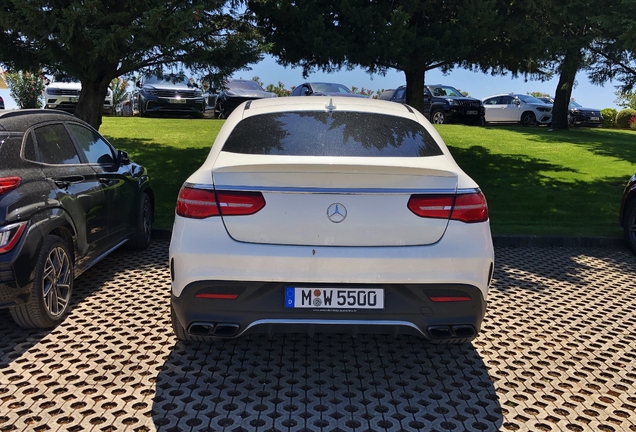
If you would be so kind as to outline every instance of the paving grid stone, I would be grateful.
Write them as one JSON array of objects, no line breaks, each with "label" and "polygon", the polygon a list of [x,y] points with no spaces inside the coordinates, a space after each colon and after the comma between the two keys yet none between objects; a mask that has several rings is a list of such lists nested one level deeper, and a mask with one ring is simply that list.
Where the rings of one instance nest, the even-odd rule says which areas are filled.
[{"label": "paving grid stone", "polygon": [[636,257],[621,249],[497,247],[496,268],[482,331],[474,342],[458,346],[436,346],[414,337],[279,334],[272,336],[254,335],[222,343],[177,343],[170,326],[169,301],[168,241],[155,241],[145,253],[117,251],[76,280],[73,308],[68,318],[53,331],[17,329],[7,311],[0,311],[0,431],[361,431],[636,431]]}]

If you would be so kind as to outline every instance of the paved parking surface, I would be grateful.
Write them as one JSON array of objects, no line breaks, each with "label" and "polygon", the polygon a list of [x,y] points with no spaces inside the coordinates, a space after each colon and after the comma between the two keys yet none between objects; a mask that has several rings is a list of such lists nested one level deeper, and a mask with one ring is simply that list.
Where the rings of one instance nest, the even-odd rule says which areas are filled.
[{"label": "paved parking surface", "polygon": [[253,336],[220,344],[176,343],[169,325],[169,274],[167,268],[167,242],[156,242],[142,254],[118,251],[76,280],[76,303],[69,318],[54,331],[26,331],[15,328],[7,311],[0,311],[0,431],[383,431],[494,431],[498,430],[563,431],[636,431],[636,258],[623,250],[562,248],[496,248],[497,267],[482,334],[471,344],[441,348],[412,337],[318,335],[314,337],[295,335]]}]

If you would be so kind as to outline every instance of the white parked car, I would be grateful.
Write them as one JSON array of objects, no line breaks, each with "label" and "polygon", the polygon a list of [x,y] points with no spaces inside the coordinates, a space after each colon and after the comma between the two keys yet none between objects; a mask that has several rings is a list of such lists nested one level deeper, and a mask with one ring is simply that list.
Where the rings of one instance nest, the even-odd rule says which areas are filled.
[{"label": "white parked car", "polygon": [[524,126],[536,126],[540,124],[549,124],[552,120],[552,106],[530,95],[518,94],[510,93],[490,96],[482,100],[485,110],[485,121],[488,123],[518,123]]},{"label": "white parked car", "polygon": [[[46,87],[44,92],[45,102],[45,108],[62,110],[73,114],[79,100],[81,89],[81,83],[65,76],[63,77],[55,77]],[[111,114],[113,111],[113,100],[112,91],[109,87],[104,99],[103,114]]]},{"label": "white parked car", "polygon": [[264,98],[243,103],[227,118],[204,164],[186,180],[179,193],[169,256],[172,283],[171,312],[174,331],[180,340],[202,340],[253,333],[296,332],[409,333],[440,343],[461,343],[473,339],[481,327],[494,260],[486,199],[477,185],[456,163],[438,133],[420,113],[407,106],[384,101],[348,97]]}]

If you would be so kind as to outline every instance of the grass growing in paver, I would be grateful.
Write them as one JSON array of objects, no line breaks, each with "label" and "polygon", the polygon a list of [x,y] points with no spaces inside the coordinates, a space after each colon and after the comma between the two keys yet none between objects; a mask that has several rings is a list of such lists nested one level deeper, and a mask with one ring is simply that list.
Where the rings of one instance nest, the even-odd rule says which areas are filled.
[{"label": "grass growing in paver", "polygon": [[[488,198],[493,234],[587,236],[618,236],[622,234],[617,224],[617,216],[621,194],[626,181],[636,170],[636,134],[630,131],[590,130],[550,131],[546,128],[496,127],[474,127],[459,125],[440,125],[437,129],[464,170],[479,183]],[[206,119],[201,120],[124,117],[105,117],[100,131],[118,148],[127,151],[134,160],[146,166],[149,170],[157,197],[155,226],[163,228],[172,226],[176,197],[183,182],[205,159],[223,121]]]}]

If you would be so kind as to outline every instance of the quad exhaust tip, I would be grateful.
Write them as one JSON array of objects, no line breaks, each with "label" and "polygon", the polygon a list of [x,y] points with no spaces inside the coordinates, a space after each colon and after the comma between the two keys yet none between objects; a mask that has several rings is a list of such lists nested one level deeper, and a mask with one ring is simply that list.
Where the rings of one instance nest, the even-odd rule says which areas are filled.
[{"label": "quad exhaust tip", "polygon": [[204,336],[227,337],[232,337],[239,331],[239,324],[235,323],[221,323],[199,322],[194,322],[189,326],[188,333],[194,336]]},{"label": "quad exhaust tip", "polygon": [[475,336],[476,334],[475,328],[471,325],[452,325],[448,326],[429,326],[427,330],[429,334],[432,339],[442,339],[465,338],[470,338]]}]

